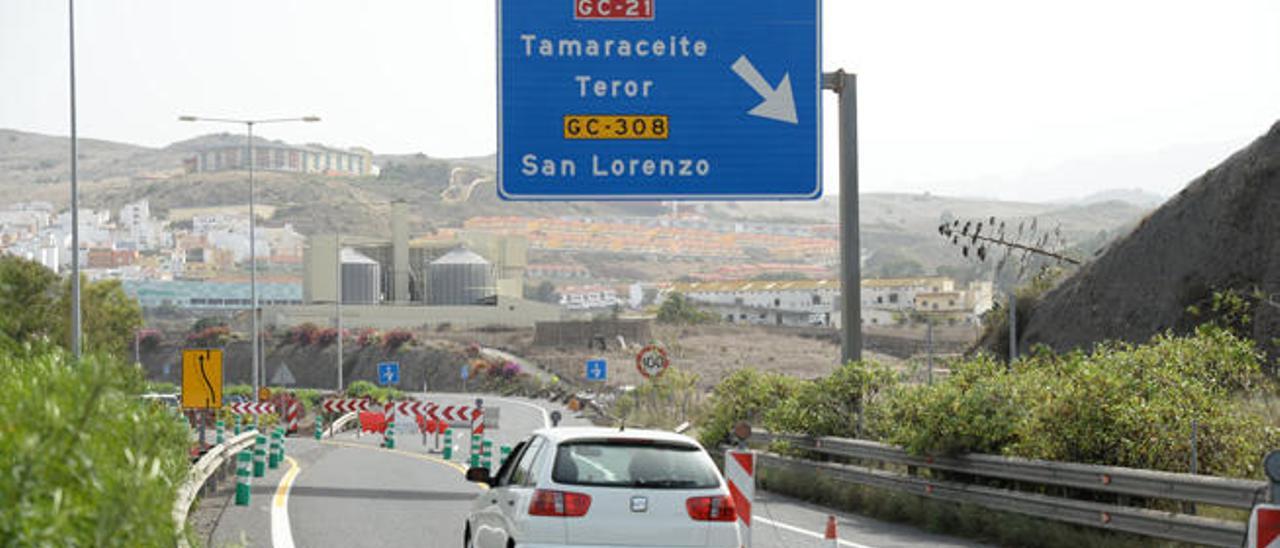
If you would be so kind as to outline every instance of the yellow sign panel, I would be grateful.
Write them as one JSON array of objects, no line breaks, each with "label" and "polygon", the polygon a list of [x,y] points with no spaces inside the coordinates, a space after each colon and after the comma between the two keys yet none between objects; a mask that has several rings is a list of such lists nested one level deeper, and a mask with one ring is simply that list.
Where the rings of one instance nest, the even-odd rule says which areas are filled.
[{"label": "yellow sign panel", "polygon": [[223,390],[223,351],[218,349],[207,350],[183,350],[182,369],[182,387],[181,396],[183,409],[218,409],[222,408]]},{"label": "yellow sign panel", "polygon": [[259,390],[258,395],[258,402],[268,402],[271,397],[271,392],[269,388],[265,386],[261,386]]},{"label": "yellow sign panel", "polygon": [[563,134],[565,139],[574,140],[602,139],[607,140],[666,140],[669,136],[669,117],[665,115],[564,115],[563,120]]}]

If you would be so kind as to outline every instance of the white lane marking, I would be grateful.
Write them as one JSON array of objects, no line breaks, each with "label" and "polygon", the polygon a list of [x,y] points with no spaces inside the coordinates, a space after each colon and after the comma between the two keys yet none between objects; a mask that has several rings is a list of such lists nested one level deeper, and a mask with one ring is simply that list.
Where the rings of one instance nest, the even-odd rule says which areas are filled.
[{"label": "white lane marking", "polygon": [[301,469],[296,460],[291,457],[285,457],[291,466],[289,470],[282,478],[278,486],[273,502],[271,512],[271,536],[273,548],[295,548],[288,516],[288,496],[294,481]]},{"label": "white lane marking", "polygon": [[[763,518],[758,516],[752,516],[752,521],[775,527],[781,529],[804,535],[821,540],[825,540],[825,535],[780,522]],[[842,539],[838,539],[839,545],[854,548],[873,548],[866,545],[856,543]]]},{"label": "white lane marking", "polygon": [[544,423],[544,427],[548,428],[552,426],[548,410],[543,407],[527,402],[512,399],[497,397],[490,397],[490,399],[505,402],[523,405],[527,407],[535,409],[541,413]]}]

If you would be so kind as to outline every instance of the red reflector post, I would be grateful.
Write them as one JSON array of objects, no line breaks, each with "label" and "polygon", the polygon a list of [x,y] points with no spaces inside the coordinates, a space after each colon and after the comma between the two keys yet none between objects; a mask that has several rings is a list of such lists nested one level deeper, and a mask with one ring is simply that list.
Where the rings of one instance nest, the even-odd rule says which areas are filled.
[{"label": "red reflector post", "polygon": [[537,490],[533,495],[528,512],[532,516],[559,517],[582,517],[588,513],[591,503],[591,497],[585,494],[547,490]]},{"label": "red reflector post", "polygon": [[689,516],[696,521],[734,522],[737,518],[735,508],[730,498],[723,496],[711,496],[709,497],[695,497],[687,500],[686,505]]}]

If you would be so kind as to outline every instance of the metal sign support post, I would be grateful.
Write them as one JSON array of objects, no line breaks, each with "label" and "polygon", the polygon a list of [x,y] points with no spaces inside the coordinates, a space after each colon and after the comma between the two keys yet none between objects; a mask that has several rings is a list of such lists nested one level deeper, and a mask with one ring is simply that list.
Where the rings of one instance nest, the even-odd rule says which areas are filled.
[{"label": "metal sign support post", "polygon": [[824,89],[836,92],[839,96],[839,122],[840,170],[839,193],[841,269],[842,329],[841,362],[861,361],[863,344],[861,330],[861,290],[858,168],[856,75],[840,70],[833,73],[824,73],[822,81]]}]

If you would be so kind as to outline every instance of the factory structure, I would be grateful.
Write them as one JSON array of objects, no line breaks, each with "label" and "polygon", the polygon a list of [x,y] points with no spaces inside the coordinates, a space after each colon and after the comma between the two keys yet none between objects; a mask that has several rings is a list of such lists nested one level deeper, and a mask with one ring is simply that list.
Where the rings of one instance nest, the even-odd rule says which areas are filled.
[{"label": "factory structure", "polygon": [[[278,141],[255,141],[253,166],[256,170],[300,173],[357,176],[378,176],[378,168],[373,163],[373,153],[367,149],[356,147],[344,150],[319,144],[293,145]],[[197,173],[247,169],[248,165],[248,147],[242,143],[228,143],[205,147],[183,162],[188,172]]]},{"label": "factory structure", "polygon": [[287,326],[310,322],[319,325],[331,325],[336,314],[336,301],[341,298],[344,327],[401,328],[430,326],[503,325],[532,326],[534,322],[560,320],[559,306],[525,300],[522,296],[529,244],[526,237],[468,231],[429,235],[410,240],[406,217],[406,204],[398,201],[392,205],[392,232],[390,239],[336,235],[312,235],[304,252],[303,305],[269,308],[265,318],[268,323]]}]

